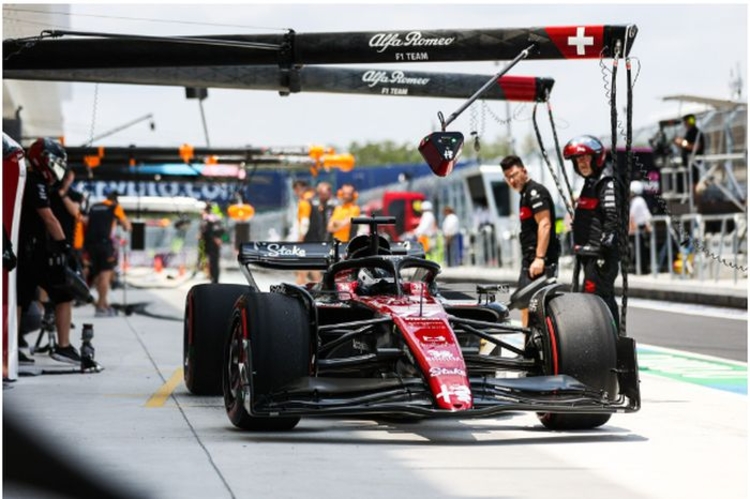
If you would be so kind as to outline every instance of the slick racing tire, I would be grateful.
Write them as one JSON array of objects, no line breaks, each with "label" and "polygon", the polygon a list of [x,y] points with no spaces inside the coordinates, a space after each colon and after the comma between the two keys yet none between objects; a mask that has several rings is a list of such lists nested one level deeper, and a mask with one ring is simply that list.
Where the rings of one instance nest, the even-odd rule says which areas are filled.
[{"label": "slick racing tire", "polygon": [[188,293],[185,306],[183,344],[183,357],[184,379],[186,386],[190,392],[196,395],[222,395],[222,355],[225,341],[229,334],[229,329],[234,303],[242,295],[253,290],[251,286],[234,284],[201,284],[192,287]]},{"label": "slick racing tire", "polygon": [[[617,395],[616,360],[616,341],[617,333],[611,313],[603,300],[596,295],[580,293],[568,293],[552,298],[547,307],[546,373],[550,375],[564,374],[569,375],[592,388],[605,391],[611,400]],[[611,414],[538,413],[538,417],[544,426],[550,429],[561,430],[591,429],[605,424],[610,418]]]},{"label": "slick racing tire", "polygon": [[[298,299],[278,293],[252,293],[244,296],[236,303],[231,328],[231,332],[224,349],[223,388],[225,407],[228,416],[233,425],[243,430],[262,431],[277,431],[290,430],[298,424],[300,417],[292,416],[255,416],[246,411],[245,398],[250,395],[249,405],[295,379],[310,375],[311,359],[311,335],[309,314],[303,303]],[[245,343],[249,344],[249,348],[244,348]]]}]

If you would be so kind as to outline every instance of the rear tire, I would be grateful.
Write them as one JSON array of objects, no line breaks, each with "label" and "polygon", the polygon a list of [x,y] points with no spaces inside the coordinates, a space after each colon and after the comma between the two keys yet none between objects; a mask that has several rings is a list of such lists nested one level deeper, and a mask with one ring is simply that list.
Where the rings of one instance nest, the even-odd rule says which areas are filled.
[{"label": "rear tire", "polygon": [[[292,430],[299,422],[301,417],[261,417],[251,415],[245,408],[244,400],[246,396],[245,384],[249,382],[251,396],[257,399],[265,396],[293,380],[310,375],[311,343],[309,315],[302,301],[286,295],[275,293],[254,293],[245,295],[237,304],[234,311],[231,332],[224,348],[223,387],[225,407],[229,418],[233,425],[243,430],[260,431],[279,431]],[[250,357],[243,347],[245,333],[249,341]]]},{"label": "rear tire", "polygon": [[[615,372],[617,358],[616,349],[617,330],[609,308],[601,298],[593,294],[569,293],[552,298],[547,307],[547,346],[546,375],[563,374],[569,375],[592,388],[606,391],[611,400],[617,395],[617,378]],[[601,426],[611,418],[610,414],[539,413],[538,417],[545,427],[555,430],[568,430],[589,429]]]},{"label": "rear tire", "polygon": [[229,333],[229,326],[235,301],[242,295],[253,290],[251,286],[232,284],[202,284],[191,287],[186,298],[183,339],[183,360],[185,385],[190,392],[197,395],[222,395],[222,358],[223,348]]}]

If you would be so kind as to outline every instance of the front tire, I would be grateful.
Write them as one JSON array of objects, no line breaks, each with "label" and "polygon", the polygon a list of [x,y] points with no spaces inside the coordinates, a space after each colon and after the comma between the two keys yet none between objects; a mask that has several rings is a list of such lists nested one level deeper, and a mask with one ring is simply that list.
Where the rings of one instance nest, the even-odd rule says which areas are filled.
[{"label": "front tire", "polygon": [[232,311],[235,301],[245,293],[254,290],[250,286],[233,284],[199,284],[191,288],[186,298],[183,338],[183,357],[184,379],[186,386],[191,393],[198,395],[222,395],[222,356],[224,344],[228,336]]},{"label": "front tire", "polygon": [[[601,298],[593,294],[575,293],[567,293],[551,299],[547,307],[546,369],[546,375],[564,374],[569,375],[592,388],[605,391],[610,399],[614,399],[617,393],[616,363],[617,359],[616,348],[617,331],[609,308]],[[604,424],[610,419],[611,414],[538,413],[538,417],[545,427],[555,430],[574,430],[595,428]]]},{"label": "front tire", "polygon": [[296,379],[309,376],[311,357],[311,338],[309,314],[301,301],[292,297],[276,293],[255,293],[245,295],[236,305],[233,315],[231,332],[225,346],[222,384],[227,415],[234,426],[244,430],[259,431],[278,431],[291,430],[300,422],[300,416],[265,417],[252,415],[246,410],[245,399],[248,395],[247,384],[251,398],[257,400],[270,394],[275,390]]}]

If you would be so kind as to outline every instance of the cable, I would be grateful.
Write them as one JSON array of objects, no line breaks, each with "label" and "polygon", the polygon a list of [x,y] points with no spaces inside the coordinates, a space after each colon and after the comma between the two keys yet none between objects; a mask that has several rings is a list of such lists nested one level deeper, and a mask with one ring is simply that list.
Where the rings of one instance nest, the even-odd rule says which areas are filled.
[{"label": "cable", "polygon": [[99,83],[96,83],[94,89],[94,100],[92,110],[92,116],[90,126],[90,130],[89,141],[82,146],[87,147],[92,145],[94,141],[95,137],[94,137],[96,122],[98,106]]},{"label": "cable", "polygon": [[571,205],[574,196],[571,185],[567,174],[565,168],[565,163],[563,158],[561,149],[556,129],[555,122],[552,115],[552,109],[549,100],[547,100],[548,114],[551,125],[556,150],[561,171],[571,200]]},{"label": "cable", "polygon": [[55,27],[59,29],[67,29],[67,26],[56,24],[51,23],[47,22],[33,21],[11,17],[4,18],[4,22],[13,23],[18,23],[36,26],[42,27],[44,28]]},{"label": "cable", "polygon": [[42,31],[39,35],[31,37],[26,37],[17,39],[9,40],[9,42],[13,42],[20,45],[18,49],[9,53],[3,60],[8,61],[12,57],[17,55],[24,50],[32,47],[36,45],[40,40],[56,36],[46,31]]},{"label": "cable", "polygon": [[536,120],[536,113],[537,103],[534,104],[532,114],[532,118],[534,129],[544,161],[553,179],[559,193],[565,205],[568,214],[572,217],[573,215],[572,200],[567,199],[557,176],[554,171],[544,146],[538,124]]},{"label": "cable", "polygon": [[117,16],[94,14],[90,14],[55,11],[42,11],[30,9],[8,7],[4,7],[3,12],[18,12],[48,15],[58,15],[70,17],[86,17],[121,20],[162,23],[169,24],[223,27],[250,29],[287,31],[287,28],[260,27],[243,25],[190,21],[168,20],[149,18],[143,18],[123,16]]},{"label": "cable", "polygon": [[42,34],[46,33],[53,37],[76,36],[135,41],[148,41],[164,43],[191,45],[205,45],[213,47],[227,47],[279,51],[281,46],[277,44],[256,42],[250,42],[210,38],[192,37],[176,37],[144,35],[136,35],[112,33],[63,30],[43,30]]}]

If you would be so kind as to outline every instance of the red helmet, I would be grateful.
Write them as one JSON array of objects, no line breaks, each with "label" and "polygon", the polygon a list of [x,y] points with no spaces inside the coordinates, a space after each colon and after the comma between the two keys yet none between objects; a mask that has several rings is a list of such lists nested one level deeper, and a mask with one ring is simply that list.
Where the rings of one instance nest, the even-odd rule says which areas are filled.
[{"label": "red helmet", "polygon": [[34,170],[43,176],[48,185],[54,185],[62,181],[67,171],[67,155],[63,147],[57,142],[49,138],[39,138],[29,146],[27,157],[29,163]]},{"label": "red helmet", "polygon": [[[605,156],[605,150],[603,144],[595,137],[588,135],[583,135],[574,138],[569,141],[564,148],[563,155],[565,159],[572,159],[579,156],[588,155],[592,155],[592,166],[600,170],[604,166]],[[578,172],[576,162],[574,160],[573,165]]]}]

